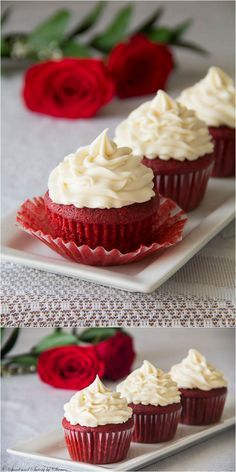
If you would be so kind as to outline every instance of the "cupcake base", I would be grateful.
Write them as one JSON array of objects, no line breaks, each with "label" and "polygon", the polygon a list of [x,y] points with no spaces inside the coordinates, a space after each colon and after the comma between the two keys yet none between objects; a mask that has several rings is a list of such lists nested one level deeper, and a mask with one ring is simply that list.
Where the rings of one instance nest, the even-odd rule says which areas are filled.
[{"label": "cupcake base", "polygon": [[229,177],[235,175],[235,129],[224,126],[219,127],[209,127],[209,132],[213,138],[215,163],[213,168],[212,175],[214,177]]},{"label": "cupcake base", "polygon": [[219,422],[223,412],[227,391],[226,386],[221,388],[213,389],[208,391],[204,391],[199,389],[186,389],[180,388],[181,394],[182,411],[181,418],[181,423],[189,425],[204,425],[213,424]]},{"label": "cupcake base", "polygon": [[77,208],[73,205],[60,205],[53,202],[47,192],[44,197],[45,207],[49,223],[55,234],[66,242],[73,241],[79,246],[85,244],[92,248],[100,246],[104,247],[108,251],[115,247],[125,253],[137,249],[142,244],[150,244],[150,234],[154,218],[159,206],[159,197],[157,193],[149,202],[137,203],[119,208],[103,209]]},{"label": "cupcake base", "polygon": [[127,422],[119,424],[109,424],[104,426],[92,427],[87,427],[78,425],[72,426],[64,417],[62,423],[64,431],[66,444],[71,458],[74,461],[84,462],[94,464],[103,464],[119,462],[125,458],[128,452],[130,446],[134,424],[133,418],[129,419]]},{"label": "cupcake base", "polygon": [[159,406],[136,404],[132,403],[128,405],[133,409],[134,419],[134,429],[132,441],[142,443],[158,443],[171,440],[175,435],[181,414],[181,403],[173,404],[165,406]]},{"label": "cupcake base", "polygon": [[172,159],[168,161],[164,161],[158,158],[152,160],[150,159],[144,158],[143,163],[153,170],[155,178],[155,185],[160,194],[173,200],[185,211],[190,211],[194,209],[199,205],[203,198],[205,193],[208,181],[211,175],[214,163],[214,158],[213,154],[208,154],[194,161],[190,161],[184,160],[183,162]]}]

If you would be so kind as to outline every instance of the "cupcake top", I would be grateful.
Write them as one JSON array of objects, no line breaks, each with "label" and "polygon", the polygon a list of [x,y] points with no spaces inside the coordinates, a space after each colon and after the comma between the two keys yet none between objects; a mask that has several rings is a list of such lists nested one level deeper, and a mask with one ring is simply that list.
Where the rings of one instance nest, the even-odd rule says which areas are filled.
[{"label": "cupcake top", "polygon": [[151,363],[145,360],[142,366],[134,371],[121,383],[117,387],[117,391],[121,393],[122,397],[125,397],[129,403],[140,404],[144,405],[165,406],[171,404],[180,402],[180,393],[178,390],[177,385],[171,378],[169,374],[165,373],[160,369],[155,368]]},{"label": "cupcake top", "polygon": [[217,67],[211,67],[208,71],[207,75],[200,81],[193,86],[188,88],[182,92],[178,100],[184,105],[191,109],[195,110],[199,118],[205,121],[208,126],[218,127],[224,125],[233,128],[235,127],[235,89],[233,85],[233,80],[221,69]]},{"label": "cupcake top", "polygon": [[76,425],[78,424],[82,426],[93,427],[110,424],[117,424],[124,423],[132,417],[132,409],[128,406],[127,402],[118,392],[114,392],[106,388],[101,381],[98,376],[97,376],[93,383],[86,388],[73,395],[69,402],[64,405],[64,416],[71,425]]},{"label": "cupcake top", "polygon": [[107,137],[107,130],[104,130],[95,140],[91,145],[79,148],[76,152],[65,157],[64,161],[57,166],[50,174],[48,183],[49,191],[49,196],[54,203],[68,205],[72,204],[78,208],[99,208],[101,209],[118,208],[136,203],[142,203],[151,199],[155,194],[153,190],[153,172],[145,166],[141,164],[141,158],[132,154],[132,150],[127,147],[119,147]]},{"label": "cupcake top", "polygon": [[218,370],[212,365],[206,362],[206,358],[195,349],[190,349],[186,358],[182,360],[182,362],[178,364],[173,366],[170,371],[170,374],[173,380],[177,383],[179,388],[193,389],[196,388],[206,391],[216,388],[227,387],[227,382],[222,372]]},{"label": "cupcake top", "polygon": [[155,98],[151,101],[146,102],[133,111],[126,120],[120,123],[116,129],[115,140],[118,145],[127,145],[131,147],[134,153],[152,159],[159,158],[166,161],[172,158],[181,161],[188,160],[193,161],[204,155],[212,152],[213,148],[208,130],[206,124],[197,118],[195,112],[188,109],[179,103],[170,98],[164,91],[159,90]]}]

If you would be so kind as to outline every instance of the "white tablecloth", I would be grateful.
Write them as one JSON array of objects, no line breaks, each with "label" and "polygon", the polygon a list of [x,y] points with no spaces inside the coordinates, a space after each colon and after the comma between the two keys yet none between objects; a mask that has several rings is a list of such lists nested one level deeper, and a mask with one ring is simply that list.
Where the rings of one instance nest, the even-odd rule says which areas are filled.
[{"label": "white tablecloth", "polygon": [[[234,283],[234,230],[231,224],[211,242],[183,268],[158,290],[148,295],[128,293],[92,284],[7,263],[3,265],[3,294],[2,323],[9,326],[19,323],[25,326],[48,325],[52,323],[83,324],[107,324],[112,322],[116,324],[166,326],[176,325],[221,326],[233,325],[234,309],[233,291]],[[115,100],[101,111],[96,118],[88,120],[58,120],[32,113],[26,110],[21,99],[22,73],[18,71],[5,75],[2,80],[3,114],[3,214],[7,214],[27,198],[43,194],[47,186],[47,181],[50,170],[67,154],[79,146],[91,142],[98,133],[108,126],[112,137],[115,126],[135,107],[148,97],[139,99]],[[191,16],[195,21],[188,35],[188,39],[203,45],[211,52],[210,56],[204,57],[182,50],[174,51],[178,64],[169,84],[169,93],[176,97],[181,89],[203,77],[211,64],[218,65],[233,75],[234,41],[234,2],[165,2],[166,12],[163,18],[163,24],[173,25]],[[75,12],[86,12],[93,2],[61,2],[59,6],[56,2],[14,2],[13,12],[7,27],[9,31],[33,28],[38,22],[63,5],[72,8]],[[135,11],[132,26],[137,25],[145,16],[156,8],[156,2],[135,2]],[[110,2],[98,28],[102,28],[115,12],[124,2]],[[76,13],[72,20],[76,21]],[[5,6],[10,2],[4,2]]]},{"label": "white tablecloth", "polygon": [[[12,377],[2,379],[2,472],[23,471],[54,470],[34,461],[30,461],[12,456],[6,454],[6,448],[14,446],[17,442],[27,440],[60,427],[60,423],[63,412],[63,405],[73,395],[72,391],[54,389],[38,380],[36,374]],[[134,367],[138,366],[145,358],[167,371],[175,363],[184,358],[189,347],[194,347],[204,354],[209,361],[224,372],[229,382],[229,395],[233,395],[234,387],[234,329],[181,329],[165,328],[159,329],[130,329],[130,334],[134,335],[137,357]],[[156,471],[173,471],[177,472],[188,471],[217,472],[234,471],[234,431],[231,429],[210,440],[181,452],[157,463],[145,468],[145,470]],[[21,332],[15,353],[26,352],[50,331],[46,329],[26,329]],[[109,384],[114,389],[115,384]]]}]

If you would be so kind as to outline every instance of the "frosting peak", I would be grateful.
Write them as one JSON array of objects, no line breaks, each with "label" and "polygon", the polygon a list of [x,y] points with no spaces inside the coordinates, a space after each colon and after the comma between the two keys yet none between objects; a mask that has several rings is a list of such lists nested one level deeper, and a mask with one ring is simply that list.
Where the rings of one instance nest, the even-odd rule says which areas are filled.
[{"label": "frosting peak", "polygon": [[118,392],[114,392],[106,388],[101,381],[98,376],[97,376],[93,383],[86,388],[73,395],[69,402],[64,405],[64,417],[73,425],[78,424],[82,426],[94,427],[109,424],[117,424],[126,422],[132,415],[132,409],[128,407],[127,402]]},{"label": "frosting peak", "polygon": [[140,368],[135,370],[121,383],[117,387],[117,391],[121,393],[122,397],[125,397],[129,403],[148,405],[163,406],[180,402],[180,393],[175,382],[171,379],[170,375],[157,368],[147,361],[145,360]]},{"label": "frosting peak", "polygon": [[106,393],[107,390],[103,383],[101,381],[98,375],[96,375],[96,377],[92,384],[91,383],[89,387],[86,388],[91,392],[95,393],[99,393],[103,394]]},{"label": "frosting peak", "polygon": [[[205,82],[209,84],[209,85],[219,89],[225,88],[233,86],[233,81],[223,70],[218,67],[210,67],[207,74],[205,78]],[[203,78],[202,83],[204,80]]]},{"label": "frosting peak", "polygon": [[190,349],[186,358],[182,360],[182,362],[173,366],[170,371],[170,374],[173,380],[177,383],[179,388],[184,388],[191,389],[196,388],[207,391],[215,388],[219,388],[227,386],[227,382],[222,372],[218,370],[212,365],[207,362],[205,357],[195,349]]},{"label": "frosting peak", "polygon": [[90,146],[80,147],[76,152],[65,157],[64,161],[57,166],[50,174],[48,183],[49,191],[49,196],[54,203],[68,205],[72,204],[78,208],[86,207],[89,208],[118,208],[135,203],[142,203],[151,199],[155,194],[153,190],[153,172],[141,163],[141,157],[132,155],[132,150],[127,147],[119,147],[111,140],[107,137],[107,130],[104,130],[95,140]]},{"label": "frosting peak", "polygon": [[162,90],[159,90],[159,91],[152,101],[150,103],[150,109],[160,115],[160,114],[164,113],[173,109],[173,110],[177,108],[177,105],[175,101]]},{"label": "frosting peak", "polygon": [[144,360],[142,365],[139,369],[139,372],[143,374],[144,376],[147,375],[154,375],[154,376],[158,374],[158,369],[156,369],[156,367],[148,361],[146,360]]},{"label": "frosting peak", "polygon": [[182,92],[178,100],[184,105],[191,109],[195,110],[200,119],[204,120],[208,126],[218,127],[224,125],[233,128],[235,127],[235,90],[232,79],[224,71],[218,67],[211,67],[205,77],[193,86],[186,89]]},{"label": "frosting peak", "polygon": [[163,160],[168,160],[172,158],[180,161],[189,160],[195,160],[204,155],[212,152],[213,146],[206,124],[197,118],[195,112],[187,108],[171,98],[164,91],[159,90],[155,98],[151,101],[145,102],[131,113],[126,120],[120,123],[116,129],[115,140],[118,145],[127,145],[131,147],[134,153],[150,159],[154,159],[158,157]]},{"label": "frosting peak", "polygon": [[109,157],[116,151],[117,147],[114,142],[110,141],[107,135],[108,129],[105,129],[93,142],[90,146],[89,149],[91,156],[92,157],[96,158],[97,155]]}]

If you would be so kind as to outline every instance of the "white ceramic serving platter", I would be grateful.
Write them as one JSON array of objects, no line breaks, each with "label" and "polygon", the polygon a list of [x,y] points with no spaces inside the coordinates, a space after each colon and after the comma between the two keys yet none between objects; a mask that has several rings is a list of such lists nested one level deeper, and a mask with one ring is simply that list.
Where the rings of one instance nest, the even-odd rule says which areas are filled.
[{"label": "white ceramic serving platter", "polygon": [[55,253],[39,241],[15,227],[15,219],[16,213],[10,215],[2,221],[2,253],[3,259],[37,269],[56,273],[118,288],[124,290],[149,293],[159,287],[167,280],[206,244],[213,237],[234,218],[234,178],[227,179],[210,179],[207,191],[204,200],[198,208],[188,214],[189,219],[184,232],[183,240],[175,246],[164,251],[160,256],[153,254],[140,261],[120,266],[106,267],[94,267],[76,263],[65,259]]},{"label": "white ceramic serving platter", "polygon": [[127,457],[124,461],[118,463],[102,465],[103,466],[89,464],[85,464],[80,462],[73,462],[69,457],[65,444],[62,429],[59,429],[50,433],[42,435],[32,440],[19,444],[14,447],[7,450],[8,453],[19,456],[50,464],[52,466],[62,468],[71,471],[106,471],[110,470],[119,471],[124,471],[136,470],[174,454],[193,445],[206,440],[215,435],[233,426],[235,422],[234,413],[234,402],[232,397],[227,399],[224,415],[222,421],[216,425],[198,427],[194,426],[179,425],[175,438],[171,441],[165,443],[155,444],[144,444],[132,443]]}]

